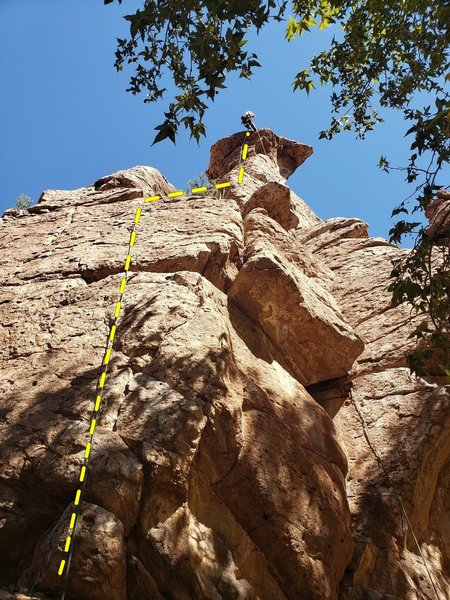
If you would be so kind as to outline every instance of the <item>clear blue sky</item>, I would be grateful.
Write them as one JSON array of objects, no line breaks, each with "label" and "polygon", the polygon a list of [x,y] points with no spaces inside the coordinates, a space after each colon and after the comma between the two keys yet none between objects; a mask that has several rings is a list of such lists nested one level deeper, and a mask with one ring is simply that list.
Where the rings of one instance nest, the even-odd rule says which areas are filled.
[{"label": "clear blue sky", "polygon": [[362,142],[352,133],[343,134],[332,141],[318,140],[318,133],[329,125],[329,105],[327,89],[314,90],[310,96],[292,90],[291,83],[297,71],[305,67],[312,53],[326,47],[330,32],[318,32],[289,43],[284,40],[284,24],[274,23],[258,36],[252,32],[247,48],[258,53],[263,69],[257,69],[251,82],[234,76],[206,115],[207,137],[198,145],[183,131],[175,146],[168,140],[151,147],[155,126],[160,123],[170,98],[164,99],[156,105],[145,105],[141,97],[125,92],[131,71],[118,73],[113,68],[116,37],[125,37],[130,29],[122,17],[142,5],[143,0],[130,0],[106,6],[100,0],[0,0],[0,117],[1,121],[0,148],[1,179],[0,212],[14,204],[19,193],[30,195],[36,203],[43,189],[72,189],[89,185],[101,176],[139,164],[155,166],[176,186],[185,189],[187,181],[207,168],[211,143],[241,129],[240,115],[250,108],[256,115],[256,125],[270,128],[277,133],[314,146],[314,154],[289,181],[291,186],[323,219],[335,216],[358,217],[369,222],[371,235],[386,237],[391,224],[390,211],[411,191],[400,173],[385,174],[376,167],[380,154],[386,155],[392,164],[406,165],[410,142],[404,135],[405,125],[400,114],[390,111],[383,123]]}]

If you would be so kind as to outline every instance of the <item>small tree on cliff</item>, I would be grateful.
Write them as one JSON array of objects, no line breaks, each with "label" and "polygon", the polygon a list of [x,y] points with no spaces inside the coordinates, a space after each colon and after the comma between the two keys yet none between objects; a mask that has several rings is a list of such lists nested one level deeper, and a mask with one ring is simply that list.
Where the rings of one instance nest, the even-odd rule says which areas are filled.
[{"label": "small tree on cliff", "polygon": [[204,171],[197,176],[193,179],[188,181],[186,185],[186,194],[192,194],[192,190],[197,188],[208,187],[208,193],[216,198],[222,199],[225,198],[226,190],[222,188],[218,189],[213,187],[217,183],[221,183],[218,181],[209,179]]},{"label": "small tree on cliff", "polygon": [[[406,180],[415,184],[413,207],[407,208],[405,200],[393,211],[392,216],[424,211],[438,189],[446,183],[439,181],[443,166],[449,162],[450,97],[443,87],[449,79],[450,6],[443,0],[308,0],[291,3],[288,17],[288,0],[244,0],[224,2],[178,0],[166,1],[146,0],[141,10],[124,18],[130,22],[130,39],[118,39],[115,66],[120,71],[126,62],[137,65],[128,90],[135,94],[145,90],[148,94],[143,102],[153,102],[163,97],[166,90],[161,83],[170,75],[179,91],[171,101],[153,143],[169,138],[174,142],[180,125],[184,125],[197,142],[206,133],[202,118],[207,107],[202,97],[213,99],[225,86],[227,74],[238,70],[240,77],[251,78],[253,67],[259,67],[257,54],[247,51],[245,33],[252,26],[258,31],[271,20],[285,21],[285,36],[288,41],[309,31],[311,27],[340,26],[342,41],[333,39],[329,47],[301,65],[292,86],[309,94],[317,85],[331,84],[332,115],[329,127],[321,132],[319,137],[330,139],[340,132],[352,130],[361,138],[383,120],[378,111],[387,107],[401,110],[407,123],[405,135],[411,136],[411,155],[405,168]],[[440,248],[444,256],[435,269],[430,259],[435,245],[419,222],[401,219],[390,232],[391,241],[400,242],[405,234],[415,233],[415,247],[408,260],[396,265],[392,272],[393,304],[409,302],[417,313],[427,316],[412,335],[426,342],[439,349],[441,367],[450,375],[450,353],[449,338],[450,300],[448,296],[448,248]],[[423,372],[425,355],[417,353],[410,358],[410,370]],[[420,109],[411,107],[411,101],[424,91],[433,102]],[[379,167],[388,171],[392,168],[385,156],[380,158]],[[107,5],[115,0],[103,0]]]},{"label": "small tree on cliff", "polygon": [[26,211],[29,209],[33,202],[31,197],[22,193],[18,195],[15,208],[22,211]]}]

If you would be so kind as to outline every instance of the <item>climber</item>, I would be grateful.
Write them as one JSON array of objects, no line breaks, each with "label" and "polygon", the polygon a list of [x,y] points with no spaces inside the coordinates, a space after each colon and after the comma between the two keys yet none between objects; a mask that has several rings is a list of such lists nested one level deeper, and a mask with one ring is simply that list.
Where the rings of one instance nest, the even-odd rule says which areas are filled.
[{"label": "climber", "polygon": [[246,111],[242,116],[241,119],[242,124],[249,130],[257,131],[255,124],[253,122],[254,117],[255,119],[255,114],[250,111]]}]

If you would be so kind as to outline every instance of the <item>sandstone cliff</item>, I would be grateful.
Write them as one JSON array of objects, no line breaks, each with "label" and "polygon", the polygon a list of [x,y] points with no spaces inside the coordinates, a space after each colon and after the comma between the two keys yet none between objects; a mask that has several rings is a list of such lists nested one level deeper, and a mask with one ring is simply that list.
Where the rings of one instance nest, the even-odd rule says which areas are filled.
[{"label": "sandstone cliff", "polygon": [[[86,486],[77,524],[67,595],[71,600],[271,600],[442,599],[450,597],[450,407],[446,382],[411,377],[404,358],[411,346],[409,308],[392,308],[386,288],[393,259],[406,252],[379,238],[368,238],[367,224],[357,219],[320,219],[285,183],[313,149],[263,129],[249,137],[244,181],[238,184],[244,134],[239,132],[213,145],[208,176],[232,183],[221,198],[216,193],[167,198],[176,189],[153,167],[137,167],[102,178],[89,187],[71,191],[46,191],[29,213],[5,216],[1,221],[0,412],[0,600],[61,597],[63,576],[58,575],[92,418],[94,402],[131,233],[137,233],[93,441]],[[157,194],[164,198],[145,204],[143,199]],[[138,225],[132,221],[139,206],[143,208]]]}]

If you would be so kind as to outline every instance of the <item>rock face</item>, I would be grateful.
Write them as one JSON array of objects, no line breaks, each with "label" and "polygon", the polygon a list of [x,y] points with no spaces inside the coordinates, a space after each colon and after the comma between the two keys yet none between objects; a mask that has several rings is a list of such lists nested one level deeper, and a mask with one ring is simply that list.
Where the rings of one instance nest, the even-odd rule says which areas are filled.
[{"label": "rock face", "polygon": [[365,223],[354,220],[335,219],[299,234],[299,239],[314,251],[332,270],[336,278],[334,295],[346,319],[365,342],[365,348],[350,372],[353,385],[352,398],[347,399],[334,420],[349,461],[347,484],[356,548],[341,587],[343,598],[446,598],[450,594],[448,563],[448,494],[443,505],[444,492],[448,489],[450,441],[450,409],[448,387],[410,375],[404,358],[413,345],[408,335],[413,325],[407,306],[392,308],[387,288],[392,261],[408,251],[398,249],[380,238],[367,238]]},{"label": "rock face", "polygon": [[428,235],[433,237],[437,246],[450,246],[450,190],[439,190],[435,199],[431,201],[425,210],[427,216],[430,222],[427,231]]},{"label": "rock face", "polygon": [[246,252],[246,261],[236,277],[229,292],[229,298],[239,306],[253,321],[257,322],[281,353],[283,366],[304,385],[315,383],[343,375],[349,371],[354,361],[363,349],[363,343],[343,319],[333,296],[321,285],[319,277],[321,269],[313,255],[309,255],[302,246],[268,215],[264,209],[253,209],[244,220],[244,240]]},{"label": "rock face", "polygon": [[[81,502],[68,581],[69,600],[229,600],[324,600],[380,598],[446,598],[450,592],[450,406],[445,384],[412,378],[404,360],[411,343],[408,309],[391,307],[386,289],[392,259],[407,251],[367,236],[367,224],[357,219],[321,219],[286,186],[286,179],[313,152],[311,148],[262,129],[248,137],[241,131],[212,146],[209,177],[231,182],[224,199],[211,195],[166,198],[175,189],[155,168],[139,167],[104,177],[90,187],[72,191],[46,191],[28,213],[7,213],[1,221],[2,275],[0,330],[0,556],[0,599],[60,598],[64,577],[58,575],[86,446],[106,344],[110,333],[131,231],[137,234],[92,446],[84,495]],[[144,203],[145,196],[164,196],[158,202]],[[132,222],[139,206],[143,211],[136,227]],[[248,143],[248,156],[242,163],[242,144]],[[243,163],[244,182],[236,183]]]}]

